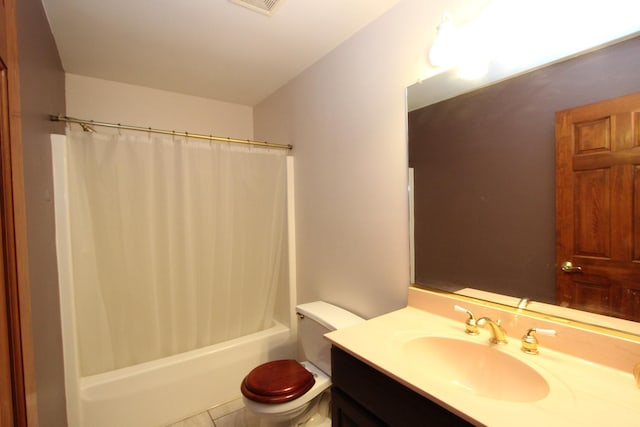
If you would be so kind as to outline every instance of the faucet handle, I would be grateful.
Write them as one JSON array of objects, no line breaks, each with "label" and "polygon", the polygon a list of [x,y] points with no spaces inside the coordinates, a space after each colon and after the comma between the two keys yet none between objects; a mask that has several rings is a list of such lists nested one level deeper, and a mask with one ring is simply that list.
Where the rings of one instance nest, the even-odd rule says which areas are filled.
[{"label": "faucet handle", "polygon": [[458,305],[454,305],[454,310],[460,312],[466,313],[469,316],[465,323],[465,332],[470,335],[478,335],[479,333],[477,324],[475,319],[473,313],[465,308]]},{"label": "faucet handle", "polygon": [[535,355],[539,353],[538,348],[538,341],[534,334],[539,333],[545,335],[556,336],[557,334],[556,330],[552,329],[530,328],[527,332],[521,339],[522,345],[521,350],[526,353]]}]

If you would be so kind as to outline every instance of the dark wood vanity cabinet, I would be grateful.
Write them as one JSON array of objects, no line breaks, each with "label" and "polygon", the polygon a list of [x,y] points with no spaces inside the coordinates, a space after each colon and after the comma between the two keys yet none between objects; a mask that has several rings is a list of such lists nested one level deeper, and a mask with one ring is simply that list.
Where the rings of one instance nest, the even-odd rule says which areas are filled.
[{"label": "dark wood vanity cabinet", "polygon": [[390,426],[394,427],[431,426],[472,426],[472,424],[450,412],[421,395],[408,388],[335,346],[332,349],[332,426],[337,427],[369,427]]}]

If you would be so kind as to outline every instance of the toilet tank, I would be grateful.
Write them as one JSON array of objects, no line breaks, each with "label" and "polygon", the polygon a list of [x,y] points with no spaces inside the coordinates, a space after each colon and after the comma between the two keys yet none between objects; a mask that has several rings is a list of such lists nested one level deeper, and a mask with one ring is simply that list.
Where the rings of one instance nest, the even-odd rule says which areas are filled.
[{"label": "toilet tank", "polygon": [[298,327],[298,337],[300,360],[305,360],[312,363],[328,375],[331,375],[331,368],[330,343],[322,336],[331,331],[351,326],[366,320],[346,310],[323,301],[317,301],[298,305],[296,308],[299,320]]}]

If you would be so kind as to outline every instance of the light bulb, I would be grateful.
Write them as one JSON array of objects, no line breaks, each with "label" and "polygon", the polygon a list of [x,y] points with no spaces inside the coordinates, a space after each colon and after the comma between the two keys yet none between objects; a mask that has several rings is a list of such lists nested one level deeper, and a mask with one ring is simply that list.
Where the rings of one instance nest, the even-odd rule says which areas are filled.
[{"label": "light bulb", "polygon": [[445,17],[440,25],[438,26],[436,38],[428,54],[430,64],[435,67],[448,67],[454,65],[457,59],[457,53],[458,47],[456,30],[451,21],[448,17]]}]

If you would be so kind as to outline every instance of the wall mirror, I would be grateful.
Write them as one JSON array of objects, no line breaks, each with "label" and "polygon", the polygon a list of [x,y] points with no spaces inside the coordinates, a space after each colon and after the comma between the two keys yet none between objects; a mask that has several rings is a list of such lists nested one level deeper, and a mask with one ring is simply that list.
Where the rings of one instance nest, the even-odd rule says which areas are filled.
[{"label": "wall mirror", "polygon": [[446,72],[413,85],[407,89],[408,115],[409,168],[412,172],[412,256],[415,285],[463,294],[504,304],[517,305],[528,297],[527,309],[622,331],[640,336],[640,323],[595,313],[561,307],[556,304],[555,213],[555,112],[640,91],[640,38],[637,34],[590,51],[489,84],[474,90],[473,83],[461,81],[453,72]]}]

